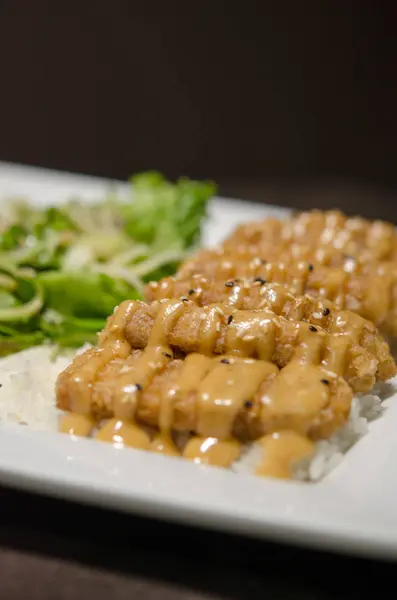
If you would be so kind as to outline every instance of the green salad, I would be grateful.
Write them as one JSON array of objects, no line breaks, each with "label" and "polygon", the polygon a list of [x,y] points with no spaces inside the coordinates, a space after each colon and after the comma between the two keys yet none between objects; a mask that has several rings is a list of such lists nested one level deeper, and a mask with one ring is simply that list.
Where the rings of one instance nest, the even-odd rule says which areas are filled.
[{"label": "green salad", "polygon": [[103,328],[106,318],[123,299],[141,299],[145,283],[172,274],[189,251],[198,245],[207,203],[216,190],[214,184],[182,178],[175,183],[169,182],[159,172],[147,172],[131,177],[131,197],[121,199],[112,194],[100,202],[90,203],[71,200],[58,207],[38,208],[25,201],[13,201],[2,205],[0,233],[0,357],[47,341],[62,347],[78,347],[86,342],[95,343],[97,332]]}]

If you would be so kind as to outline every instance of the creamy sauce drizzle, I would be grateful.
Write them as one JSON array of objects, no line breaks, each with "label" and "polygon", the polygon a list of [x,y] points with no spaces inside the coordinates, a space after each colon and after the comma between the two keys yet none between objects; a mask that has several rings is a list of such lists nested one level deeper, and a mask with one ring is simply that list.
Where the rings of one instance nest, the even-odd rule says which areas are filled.
[{"label": "creamy sauce drizzle", "polygon": [[205,307],[202,314],[206,317],[202,321],[201,325],[199,339],[200,337],[199,351],[203,354],[209,355],[213,354],[214,348],[220,332],[221,331],[223,314],[217,306],[213,306],[209,308]]},{"label": "creamy sauce drizzle", "polygon": [[120,417],[132,419],[134,418],[141,391],[149,386],[156,374],[164,370],[173,356],[173,352],[168,343],[167,338],[170,331],[183,311],[183,302],[178,300],[160,302],[160,308],[155,319],[147,345],[141,355],[126,372],[119,376],[117,382],[118,389],[114,396],[114,412]]},{"label": "creamy sauce drizzle", "polygon": [[[173,349],[169,344],[169,338],[180,317],[185,314],[186,301],[174,299],[160,301],[146,347],[132,355],[130,345],[124,336],[125,326],[141,303],[123,303],[111,318],[97,349],[87,353],[86,359],[72,370],[70,394],[75,394],[74,413],[65,416],[60,423],[60,431],[88,437],[95,426],[90,414],[93,387],[107,365],[115,359],[121,359],[120,365],[115,361],[108,366],[113,370],[111,395],[108,404],[115,416],[100,427],[94,438],[120,446],[128,446],[174,456],[182,454],[172,439],[176,405],[187,403],[193,413],[192,421],[195,434],[187,443],[182,453],[186,459],[228,468],[241,454],[241,444],[232,437],[237,419],[251,409],[268,434],[260,442],[264,449],[263,459],[257,474],[289,477],[292,463],[309,454],[314,444],[306,437],[319,416],[329,405],[332,386],[324,379],[325,369],[342,375],[346,354],[352,342],[359,343],[363,334],[364,320],[340,313],[332,322],[333,330],[341,335],[333,336],[305,322],[294,323],[267,309],[234,311],[227,316],[220,305],[211,305],[201,310],[199,353],[189,354],[177,369],[175,377],[165,378],[161,388],[158,418],[158,432],[153,437],[134,420],[138,404],[158,373],[162,374],[173,359]],[[267,303],[280,313],[294,298],[280,287],[268,291]],[[291,351],[281,372],[270,362],[277,353],[280,340],[282,345],[291,347]],[[246,290],[235,283],[230,304],[240,304]],[[219,339],[228,353],[224,356],[212,356]],[[106,391],[106,371],[102,382]]]},{"label": "creamy sauce drizzle", "polygon": [[327,345],[324,358],[322,362],[323,366],[329,371],[337,375],[341,376],[343,375],[346,363],[346,356],[350,346],[350,340],[344,336],[330,336]]},{"label": "creamy sauce drizzle", "polygon": [[162,393],[163,400],[160,405],[159,424],[160,430],[167,432],[171,429],[173,421],[175,404],[179,401],[184,399],[189,393],[195,393],[200,383],[208,372],[213,366],[213,359],[194,352],[186,357],[179,371],[177,380],[167,384]]},{"label": "creamy sauce drizzle", "polygon": [[95,425],[95,420],[91,417],[87,415],[81,415],[74,413],[65,413],[61,418],[59,424],[59,432],[81,437],[88,437],[91,433]]},{"label": "creamy sauce drizzle", "polygon": [[229,353],[242,356],[253,356],[265,360],[270,360],[275,350],[276,336],[276,323],[277,319],[273,312],[259,311],[239,311],[233,315],[233,320],[227,329],[225,346]]},{"label": "creamy sauce drizzle", "polygon": [[277,372],[277,367],[267,362],[248,360],[227,364],[219,362],[209,373],[198,386],[198,408],[197,431],[200,435],[221,439],[230,438],[236,417],[242,409],[244,402],[253,398],[260,384],[270,375]]},{"label": "creamy sauce drizzle", "polygon": [[316,417],[328,404],[330,392],[330,386],[321,382],[325,374],[315,365],[292,362],[283,369],[270,386],[262,400],[262,409],[261,416],[265,430],[270,431],[276,431],[280,429],[289,429],[306,434]]},{"label": "creamy sauce drizzle", "polygon": [[150,437],[144,430],[132,421],[125,421],[115,418],[109,420],[94,436],[97,440],[111,443],[118,447],[126,446],[141,449],[148,450],[150,446]]},{"label": "creamy sauce drizzle", "polygon": [[131,351],[131,347],[125,337],[125,328],[127,320],[130,319],[133,313],[137,308],[137,303],[129,301],[125,301],[118,308],[115,313],[111,317],[107,327],[100,337],[98,347],[87,352],[85,362],[81,363],[72,375],[69,382],[69,389],[70,405],[73,411],[82,414],[89,414],[91,410],[92,385],[96,377],[102,368],[114,358],[126,358]]},{"label": "creamy sauce drizzle", "polygon": [[170,456],[180,456],[180,452],[174,443],[170,435],[160,433],[154,438],[150,444],[149,449],[153,452],[163,454]]},{"label": "creamy sauce drizzle", "polygon": [[263,437],[258,442],[262,448],[262,454],[261,461],[256,470],[256,475],[286,479],[290,479],[293,475],[292,471],[295,464],[313,454],[315,447],[314,443],[306,437],[299,434],[294,431],[287,430],[274,433]]},{"label": "creamy sauce drizzle", "polygon": [[233,462],[237,460],[241,452],[241,445],[237,440],[229,439],[221,441],[212,437],[192,437],[188,442],[183,453],[183,457],[196,463],[216,466],[225,468],[229,468]]}]

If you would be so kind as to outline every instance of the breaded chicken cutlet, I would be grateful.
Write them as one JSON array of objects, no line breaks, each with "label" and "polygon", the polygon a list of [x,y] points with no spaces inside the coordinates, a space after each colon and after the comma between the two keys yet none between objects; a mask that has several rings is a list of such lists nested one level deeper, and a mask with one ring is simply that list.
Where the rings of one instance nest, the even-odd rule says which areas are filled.
[{"label": "breaded chicken cutlet", "polygon": [[[90,366],[85,365],[80,369],[78,365],[81,357],[76,358],[75,365],[79,372],[79,382],[75,385],[83,387],[83,395],[86,391],[82,371],[88,371],[88,380],[92,371],[106,365],[113,358],[126,358],[129,354],[128,345],[134,349],[144,349],[155,335],[162,341],[150,347],[168,346],[172,348],[171,355],[179,354],[199,353],[209,356],[226,354],[243,358],[253,358],[271,362],[281,369],[297,357],[324,367],[328,371],[338,376],[343,376],[356,392],[370,391],[378,379],[389,378],[395,371],[395,364],[388,354],[384,355],[384,346],[376,342],[376,332],[365,331],[365,323],[347,333],[343,328],[336,334],[304,321],[291,321],[267,309],[262,309],[247,311],[234,309],[229,305],[218,304],[201,307],[186,299],[180,300],[174,299],[147,304],[137,301],[123,303],[110,318],[99,339],[102,349],[97,358]],[[157,356],[156,351],[152,363],[169,359],[165,355]],[[113,338],[118,330],[114,348],[106,341]],[[366,348],[361,344],[365,339]],[[377,357],[382,359],[381,365]]]},{"label": "breaded chicken cutlet", "polygon": [[98,345],[77,357],[57,380],[57,407],[67,412],[61,423],[61,431],[82,435],[224,467],[229,467],[241,456],[245,444],[257,441],[263,449],[257,474],[290,477],[293,464],[314,454],[314,441],[331,437],[348,419],[354,392],[370,392],[377,381],[385,381],[396,374],[396,366],[386,343],[368,317],[385,330],[397,336],[397,270],[393,262],[397,256],[396,236],[392,224],[348,218],[336,211],[312,211],[284,221],[269,220],[239,227],[218,250],[201,250],[181,267],[177,276],[147,285],[146,298],[152,302],[126,301],[117,308],[98,339]]},{"label": "breaded chicken cutlet", "polygon": [[270,260],[282,261],[289,258],[328,265],[341,266],[348,255],[363,263],[385,261],[394,261],[397,257],[397,235],[393,224],[378,220],[372,221],[359,217],[348,217],[339,211],[314,211],[303,212],[281,221],[270,217],[259,222],[244,224],[238,227],[223,243],[223,248],[227,253],[237,250],[249,252],[253,249],[257,255]]},{"label": "breaded chicken cutlet", "polygon": [[[281,461],[277,471],[280,477],[285,475],[287,451],[288,463],[311,453],[314,447],[311,441],[329,437],[344,424],[349,415],[353,391],[344,379],[328,369],[330,365],[318,363],[314,346],[304,344],[295,352],[288,365],[280,371],[276,365],[267,360],[254,359],[232,354],[216,356],[193,353],[177,358],[168,338],[187,308],[185,302],[167,301],[158,305],[146,344],[142,349],[134,349],[133,336],[129,330],[135,317],[142,319],[143,302],[126,302],[119,307],[100,336],[98,346],[83,353],[59,376],[57,384],[57,407],[72,413],[64,418],[62,429],[80,435],[93,435],[98,439],[116,443],[121,439],[127,445],[188,458],[228,467],[240,456],[243,443],[259,439],[261,444],[280,451],[279,458],[269,462],[269,452],[259,469],[261,475],[274,474],[277,459]],[[176,441],[176,432],[185,434],[184,442]]]},{"label": "breaded chicken cutlet", "polygon": [[151,301],[167,298],[187,298],[201,307],[214,304],[222,304],[234,309],[246,311],[255,310],[268,310],[291,321],[305,321],[332,334],[347,336],[355,343],[363,347],[378,362],[377,379],[384,381],[394,376],[397,370],[388,345],[372,322],[350,311],[337,310],[331,301],[316,299],[308,295],[297,296],[280,284],[268,284],[261,278],[257,278],[252,282],[240,279],[223,282],[194,275],[191,279],[180,279],[176,277],[169,277],[158,283],[148,284],[146,291],[147,299]]},{"label": "breaded chicken cutlet", "polygon": [[[287,429],[314,439],[328,437],[344,423],[350,411],[352,391],[342,378],[332,375],[323,367],[299,360],[293,361],[280,372],[274,364],[264,361],[231,356],[207,357],[193,352],[182,359],[171,359],[154,363],[144,350],[133,351],[126,359],[114,359],[84,380],[91,398],[89,414],[97,420],[111,418],[135,420],[139,423],[166,431],[177,431],[225,440],[232,436],[241,441],[255,440],[262,435]],[[84,414],[85,402],[74,390],[70,393],[71,382],[79,373],[79,368],[70,368],[60,376],[58,384],[58,408]],[[86,353],[79,362],[80,368],[96,361],[96,354]],[[148,367],[141,368],[145,360]]]},{"label": "breaded chicken cutlet", "polygon": [[[289,261],[283,262],[271,262],[258,257],[253,258],[243,253],[226,254],[219,250],[200,250],[189,260],[184,263],[178,271],[177,278],[184,280],[198,276],[222,282],[243,278],[252,282],[258,280],[283,284],[294,294],[309,294],[315,298],[328,299],[339,309],[350,310],[372,321],[387,335],[397,336],[397,264],[386,262],[362,264],[350,259],[346,261],[344,267],[323,265],[315,263]],[[158,287],[166,286],[166,283],[158,282]],[[156,289],[156,282],[151,286]]]}]

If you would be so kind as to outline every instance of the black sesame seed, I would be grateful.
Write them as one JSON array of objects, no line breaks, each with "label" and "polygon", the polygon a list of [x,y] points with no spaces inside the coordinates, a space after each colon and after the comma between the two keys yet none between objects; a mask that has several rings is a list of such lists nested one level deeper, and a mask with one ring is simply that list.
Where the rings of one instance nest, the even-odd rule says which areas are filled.
[{"label": "black sesame seed", "polygon": [[230,282],[226,282],[225,285],[227,287],[234,287],[234,285],[235,285],[233,281],[228,281]]},{"label": "black sesame seed", "polygon": [[186,302],[188,302],[188,298],[186,297],[181,297],[181,299],[180,297],[181,301]]},{"label": "black sesame seed", "polygon": [[323,311],[323,315],[326,316],[330,314],[330,310],[329,308],[325,308]]},{"label": "black sesame seed", "polygon": [[232,323],[233,319],[233,315],[229,315],[228,319],[227,320],[228,325],[230,325]]},{"label": "black sesame seed", "polygon": [[264,265],[268,263],[268,261],[264,259],[261,259],[260,261],[262,265]]},{"label": "black sesame seed", "polygon": [[244,404],[245,408],[249,409],[252,408],[253,404],[252,401],[247,400]]},{"label": "black sesame seed", "polygon": [[254,282],[257,282],[261,284],[259,285],[263,285],[266,284],[266,280],[260,277],[256,277],[254,280]]},{"label": "black sesame seed", "polygon": [[164,352],[163,355],[168,358],[172,359],[172,355],[170,353]]},{"label": "black sesame seed", "polygon": [[188,291],[188,295],[192,295],[196,293],[196,290],[195,289],[191,289]]},{"label": "black sesame seed", "polygon": [[309,264],[308,266],[308,270],[310,271],[314,270],[312,269],[314,268],[312,264]]},{"label": "black sesame seed", "polygon": [[229,360],[225,358],[226,359],[222,359],[220,362],[224,364],[230,364],[230,361]]},{"label": "black sesame seed", "polygon": [[329,385],[330,383],[331,382],[327,379],[321,379],[321,383],[323,383],[325,385]]},{"label": "black sesame seed", "polygon": [[137,390],[140,391],[142,390],[142,385],[138,383],[135,384]]},{"label": "black sesame seed", "polygon": [[315,326],[311,325],[309,326],[309,330],[313,332],[317,332],[318,330]]}]

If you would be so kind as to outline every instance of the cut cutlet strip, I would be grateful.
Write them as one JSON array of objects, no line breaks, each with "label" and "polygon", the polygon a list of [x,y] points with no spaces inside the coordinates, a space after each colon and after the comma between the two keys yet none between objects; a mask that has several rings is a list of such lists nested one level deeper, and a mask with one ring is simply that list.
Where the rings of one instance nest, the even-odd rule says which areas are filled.
[{"label": "cut cutlet strip", "polygon": [[[184,360],[170,359],[168,363],[156,371],[152,370],[150,379],[139,370],[146,359],[144,351],[138,351],[126,359],[113,359],[86,383],[92,387],[92,414],[96,419],[113,418],[136,422],[159,429],[163,432],[184,431],[208,438],[227,440],[232,436],[241,441],[249,441],[268,433],[285,429],[291,429],[314,439],[329,437],[346,421],[350,410],[352,391],[343,379],[334,375],[330,376],[323,367],[311,364],[312,356],[304,351],[284,369],[280,373],[274,364],[264,361],[229,356],[209,358],[199,354],[190,354]],[[137,378],[141,381],[134,397],[125,395],[125,385],[137,386]],[[74,398],[73,411],[78,403],[78,398]],[[63,409],[67,409],[64,398],[61,403]],[[78,370],[83,365],[80,357]],[[91,356],[86,352],[88,362]]]},{"label": "cut cutlet strip", "polygon": [[[133,314],[126,326],[125,336],[133,348],[144,349],[150,340],[160,336],[163,343],[184,353],[198,352],[206,355],[225,354],[269,360],[281,368],[289,363],[293,356],[295,350],[301,346],[312,346],[319,343],[321,347],[320,361],[326,366],[331,364],[331,356],[334,352],[334,338],[341,337],[340,334],[327,332],[321,328],[302,321],[289,321],[269,310],[241,311],[233,309],[226,305],[216,305],[201,307],[187,300],[175,300],[156,301],[150,305],[138,301]],[[355,391],[368,391],[372,389],[378,372],[378,361],[375,356],[357,343],[349,336],[344,335],[344,345],[338,346],[338,353],[344,356],[339,371],[335,371],[337,375],[344,376]],[[313,339],[319,338],[319,342]],[[155,345],[153,341],[149,345]]]},{"label": "cut cutlet strip", "polygon": [[307,260],[324,264],[342,265],[346,254],[364,263],[376,261],[395,260],[397,256],[397,235],[393,224],[378,220],[372,221],[357,217],[348,217],[339,211],[314,211],[303,212],[282,221],[272,218],[257,222],[240,225],[224,242],[223,247],[226,251],[244,250],[249,251],[254,248],[265,258],[283,260],[289,257],[301,260]]},{"label": "cut cutlet strip", "polygon": [[349,336],[355,343],[361,346],[378,361],[377,379],[384,381],[394,376],[397,372],[397,368],[387,343],[379,333],[374,324],[351,311],[337,310],[333,303],[306,295],[295,295],[287,288],[281,284],[270,284],[261,278],[257,278],[252,281],[239,279],[224,282],[205,278],[201,276],[194,276],[187,279],[180,279],[176,277],[170,277],[163,280],[157,285],[152,284],[147,287],[147,295],[150,300],[161,300],[165,298],[188,298],[199,306],[203,306],[220,303],[239,310],[250,310],[267,309],[291,321],[305,321],[322,328],[329,333]]},{"label": "cut cutlet strip", "polygon": [[99,339],[98,346],[90,349],[78,356],[73,361],[57,378],[56,389],[58,408],[73,411],[74,398],[78,404],[78,413],[87,414],[91,412],[92,393],[91,384],[96,374],[110,362],[115,359],[125,359],[131,354],[131,346],[125,335],[126,327],[133,312],[140,307],[133,301],[122,302],[109,320]]},{"label": "cut cutlet strip", "polygon": [[[127,327],[136,311],[140,311],[143,303],[136,301],[124,301],[108,319],[106,326],[99,336],[97,347],[91,349],[76,358],[68,368],[59,375],[56,386],[57,402],[58,408],[71,410],[81,414],[89,413],[96,401],[94,390],[94,385],[104,369],[114,364],[118,366],[123,359],[128,362],[122,362],[120,376],[126,369],[126,376],[121,381],[123,393],[119,398],[120,404],[120,411],[125,410],[128,416],[131,406],[136,400],[140,387],[165,367],[173,356],[172,351],[167,342],[167,327],[172,327],[181,311],[181,303],[177,301],[171,301],[159,307],[157,315],[159,321],[157,325],[152,324],[150,339],[151,343],[144,354],[134,352],[130,342],[126,337]],[[106,408],[105,395],[101,395],[98,411],[102,410],[106,415]],[[135,371],[140,380],[132,385],[130,381],[131,370]],[[166,327],[160,327],[160,323]],[[145,322],[140,323],[144,326]]]},{"label": "cut cutlet strip", "polygon": [[[298,295],[309,294],[313,297],[330,300],[339,309],[352,311],[374,322],[384,332],[391,335],[397,335],[397,264],[393,262],[377,262],[359,263],[348,257],[341,266],[322,265],[315,262],[299,261],[291,257],[286,260],[265,260],[257,249],[255,254],[249,255],[235,251],[229,254],[221,250],[204,250],[198,252],[179,269],[178,279],[198,279],[202,277],[218,281],[231,281],[242,278],[252,281],[256,279],[284,285],[293,293]],[[166,291],[167,285],[164,281],[147,289],[149,297],[161,294]]]}]

